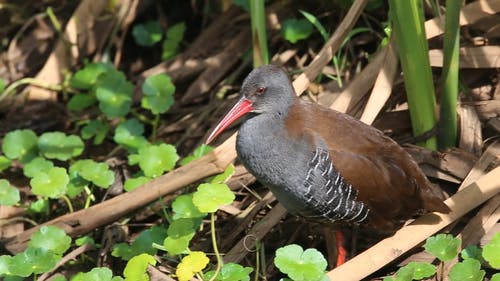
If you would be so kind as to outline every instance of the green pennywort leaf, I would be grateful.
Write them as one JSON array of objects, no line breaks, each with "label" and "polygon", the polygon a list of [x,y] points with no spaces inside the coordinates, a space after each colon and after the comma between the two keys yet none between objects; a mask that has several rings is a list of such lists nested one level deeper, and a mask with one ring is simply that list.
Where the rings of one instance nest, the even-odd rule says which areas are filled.
[{"label": "green pennywort leaf", "polygon": [[23,167],[23,171],[24,175],[30,178],[32,178],[36,176],[36,174],[41,173],[47,173],[50,169],[54,167],[54,163],[42,157],[36,157],[28,163]]},{"label": "green pennywort leaf", "polygon": [[147,77],[142,86],[142,90],[144,95],[141,101],[142,107],[149,110],[156,115],[167,112],[173,103],[174,101],[173,95],[175,91],[175,87],[171,80],[171,78],[165,74],[160,74]]},{"label": "green pennywort leaf", "polygon": [[153,247],[153,243],[158,244],[162,244],[162,241],[166,238],[167,234],[167,229],[161,226],[153,226],[152,228],[142,231],[137,237],[130,245],[126,243],[119,243],[114,246],[112,253],[113,257],[120,257],[124,260],[129,260],[135,256],[144,253],[154,255],[157,253],[157,249]]},{"label": "green pennywort leaf", "polygon": [[442,261],[448,261],[456,257],[458,253],[458,249],[460,245],[460,240],[456,238],[449,234],[439,234],[428,238],[424,246],[425,250],[430,253],[434,255]]},{"label": "green pennywort leaf", "polygon": [[63,161],[65,161],[80,155],[84,149],[84,144],[80,137],[75,135],[66,135],[61,132],[48,132],[41,135],[38,140],[38,147],[44,157],[51,159],[57,159]]},{"label": "green pennywort leaf", "polygon": [[183,166],[187,164],[196,159],[200,158],[205,155],[213,151],[213,147],[210,146],[205,144],[202,144],[193,151],[192,154],[184,158],[179,162],[181,166]]},{"label": "green pennywort leaf", "polygon": [[133,165],[138,164],[145,176],[153,178],[157,177],[161,175],[166,171],[169,171],[173,169],[179,157],[174,146],[167,144],[161,144],[157,145],[151,145],[139,148],[138,154],[129,155],[129,164]]},{"label": "green pennywort leaf", "polygon": [[165,61],[171,58],[177,54],[179,49],[180,44],[183,39],[186,28],[186,24],[183,22],[181,22],[176,24],[169,28],[166,35],[166,39],[163,41],[162,48],[162,60]]},{"label": "green pennywort leaf", "polygon": [[150,21],[135,25],[132,30],[132,34],[135,41],[138,45],[143,46],[149,47],[161,41],[163,34],[161,26],[158,21]]},{"label": "green pennywort leaf", "polygon": [[71,278],[71,281],[119,281],[124,279],[118,276],[114,278],[112,272],[109,268],[101,267],[97,267],[90,270],[92,271],[86,272],[80,272]]},{"label": "green pennywort leaf", "polygon": [[177,278],[178,276],[179,281],[189,281],[197,273],[202,271],[208,264],[209,260],[205,253],[197,251],[193,251],[187,256],[183,258],[177,267],[176,272]]},{"label": "green pennywort leaf", "polygon": [[14,187],[11,186],[8,180],[4,179],[0,179],[0,205],[9,206],[11,206],[17,204],[20,200],[20,194],[18,189]]},{"label": "green pennywort leaf", "polygon": [[152,255],[146,254],[141,254],[131,258],[128,262],[123,272],[126,281],[149,280],[149,276],[146,272],[147,267],[149,264],[156,265],[156,261]]},{"label": "green pennywort leaf", "polygon": [[30,184],[32,188],[32,192],[37,195],[43,196],[51,198],[58,198],[66,193],[67,185],[69,181],[69,177],[65,169],[60,167],[53,167],[45,173],[38,173],[31,179]]},{"label": "green pennywort leaf", "polygon": [[226,184],[218,184],[206,183],[199,185],[197,190],[193,195],[193,202],[196,207],[202,212],[209,213],[216,212],[220,206],[227,205],[231,204],[234,200],[235,196]]},{"label": "green pennywort leaf", "polygon": [[99,77],[94,91],[99,102],[99,109],[109,118],[123,117],[129,113],[132,101],[132,96],[134,88],[133,84],[127,81],[126,77],[122,72],[114,70],[115,71],[109,71],[100,76]]},{"label": "green pennywort leaf", "polygon": [[[215,281],[250,281],[250,274],[254,269],[250,267],[244,267],[238,264],[232,263],[228,263],[224,264],[220,271],[220,272],[214,280]],[[210,271],[205,274],[206,279],[211,279],[215,273],[215,271]]]},{"label": "green pennywort leaf", "polygon": [[109,71],[114,70],[113,64],[108,63],[99,62],[97,63],[88,63],[85,67],[78,71],[71,77],[70,81],[70,85],[75,88],[83,90],[90,90],[97,82],[99,76]]},{"label": "green pennywort leaf", "polygon": [[288,19],[283,22],[282,29],[282,36],[288,41],[293,44],[300,40],[308,38],[312,34],[313,28],[312,24],[308,20],[304,19]]},{"label": "green pennywort leaf", "polygon": [[480,262],[474,259],[467,259],[463,261],[454,265],[450,270],[449,277],[451,281],[482,281],[485,275],[485,271],[481,270],[481,266]]},{"label": "green pennywort leaf", "polygon": [[71,244],[71,238],[61,229],[57,227],[53,226],[42,226],[38,231],[34,233],[28,245],[30,247],[36,248],[40,248],[45,250],[50,251],[58,255],[61,255],[66,252],[69,248]]},{"label": "green pennywort leaf", "polygon": [[6,157],[10,159],[19,159],[22,163],[26,163],[30,161],[38,154],[37,143],[38,138],[35,133],[31,130],[25,129],[27,130],[18,130],[12,131],[6,134],[3,140],[2,146],[2,150]]},{"label": "green pennywort leaf", "polygon": [[175,220],[183,218],[191,219],[192,218],[201,218],[206,217],[207,213],[200,212],[198,208],[194,205],[193,200],[193,194],[184,194],[177,197],[172,203],[172,209],[174,213],[172,218]]},{"label": "green pennywort leaf", "polygon": [[101,144],[104,140],[107,134],[110,129],[110,126],[106,123],[100,120],[91,120],[83,127],[81,131],[81,135],[84,140],[87,140],[93,137],[94,137],[93,145],[97,145]]},{"label": "green pennywort leaf", "polygon": [[70,168],[70,172],[76,172],[79,176],[88,181],[102,188],[108,188],[114,181],[114,172],[110,170],[109,166],[105,163],[98,163],[93,160],[89,159],[79,160],[72,164]]},{"label": "green pennywort leaf", "polygon": [[296,244],[292,244],[278,249],[276,252],[276,256],[274,262],[277,267],[282,272],[288,275],[292,280],[299,281],[313,281],[324,279],[327,262],[321,253],[315,249],[308,249],[304,251],[302,247]]},{"label": "green pennywort leaf", "polygon": [[144,130],[144,125],[136,119],[132,118],[127,120],[123,123],[119,124],[115,130],[115,133],[113,138],[115,142],[124,147],[130,152],[136,152],[142,147],[149,145],[147,139],[143,136]]},{"label": "green pennywort leaf", "polygon": [[489,243],[484,246],[483,249],[482,255],[487,262],[494,268],[496,269],[500,269],[500,232],[497,232]]}]

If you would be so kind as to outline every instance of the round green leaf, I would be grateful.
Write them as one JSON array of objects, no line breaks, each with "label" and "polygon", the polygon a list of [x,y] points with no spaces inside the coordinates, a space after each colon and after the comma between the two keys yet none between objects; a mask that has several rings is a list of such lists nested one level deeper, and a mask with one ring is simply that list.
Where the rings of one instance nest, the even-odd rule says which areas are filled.
[{"label": "round green leaf", "polygon": [[213,177],[210,181],[210,183],[224,183],[228,181],[234,173],[235,171],[234,165],[230,164],[226,167],[226,168],[224,172]]},{"label": "round green leaf", "polygon": [[17,275],[25,277],[28,276],[32,273],[38,274],[46,272],[52,269],[61,258],[61,256],[55,254],[42,248],[38,248],[28,247],[25,251],[17,254],[12,258],[9,269],[13,275]]},{"label": "round green leaf", "polygon": [[111,270],[109,268],[101,267],[96,267],[95,269],[94,267],[91,271],[84,273],[85,272],[80,272],[71,278],[71,281],[106,281],[123,280],[123,279],[119,277],[114,277],[113,279],[113,274]]},{"label": "round green leaf", "polygon": [[194,205],[193,200],[193,194],[185,194],[179,196],[172,202],[173,218],[175,220],[182,218],[197,218],[204,217],[208,214],[200,212],[198,208]]},{"label": "round green leaf", "polygon": [[[215,280],[216,281],[250,281],[250,274],[254,269],[250,267],[244,267],[238,264],[232,263],[224,264]],[[215,271],[210,271],[205,274],[206,279],[211,279],[215,273]]]},{"label": "round green leaf", "polygon": [[162,60],[164,61],[169,59],[178,53],[179,46],[181,42],[184,37],[184,33],[186,29],[186,24],[183,22],[174,25],[169,28],[167,32],[166,37],[162,45]]},{"label": "round green leaf", "polygon": [[138,164],[145,176],[153,178],[162,175],[165,171],[169,171],[173,169],[179,157],[174,146],[166,144],[161,144],[157,145],[151,145],[139,148],[138,154],[129,155],[129,162],[131,165]]},{"label": "round green leaf", "polygon": [[172,255],[177,255],[182,253],[188,250],[189,243],[194,235],[195,235],[196,227],[194,220],[188,219],[179,219],[172,222],[167,230],[167,235],[168,235],[165,239],[163,244],[168,253]]},{"label": "round green leaf", "polygon": [[412,279],[417,280],[419,280],[433,276],[436,272],[436,267],[433,265],[428,263],[422,262],[410,262],[404,267],[407,267],[413,270],[413,275]]},{"label": "round green leaf", "polygon": [[463,259],[467,259],[472,258],[477,260],[481,262],[485,261],[484,260],[482,256],[482,249],[475,245],[470,245],[461,251],[461,256]]},{"label": "round green leaf", "polygon": [[83,110],[93,105],[97,102],[97,100],[95,96],[90,94],[77,94],[73,96],[72,96],[68,102],[67,106],[69,110],[76,112],[82,111]]},{"label": "round green leaf", "polygon": [[139,150],[139,148],[149,145],[148,141],[146,139],[143,135],[144,131],[144,125],[136,119],[132,118],[118,125],[116,129],[115,128],[115,133],[113,138],[115,142],[123,146],[128,150],[132,152],[135,152]]},{"label": "round green leaf", "polygon": [[283,22],[282,29],[282,34],[285,39],[293,44],[300,40],[308,38],[312,34],[313,28],[312,24],[308,20],[304,19],[288,19]]},{"label": "round green leaf", "polygon": [[451,281],[482,281],[485,275],[485,271],[481,270],[481,266],[480,262],[474,259],[467,259],[463,261],[454,265],[451,269],[449,275]]},{"label": "round green leaf", "polygon": [[66,252],[69,248],[71,244],[71,238],[61,229],[57,227],[53,226],[42,226],[38,231],[33,234],[30,241],[28,245],[29,247],[40,248],[53,252],[53,253],[61,255]]},{"label": "round green leaf", "polygon": [[164,227],[160,226],[155,226],[150,229],[141,232],[137,238],[129,245],[126,243],[121,243],[115,244],[112,252],[112,256],[116,257],[120,257],[124,260],[129,260],[133,257],[143,253],[154,255],[157,253],[157,248],[153,247],[153,243],[157,244],[161,244],[167,235],[167,231]]},{"label": "round green leaf", "polygon": [[125,76],[122,72],[116,71],[109,71],[99,77],[98,82],[95,88],[95,92],[96,96],[99,101],[99,108],[108,118],[123,117],[129,112],[132,101],[132,96],[134,87],[131,83],[127,81]]},{"label": "round green leaf", "polygon": [[183,237],[176,238],[170,237],[166,237],[163,243],[163,245],[166,251],[171,255],[178,255],[186,252],[189,248],[189,244],[192,238],[192,237],[185,236]]},{"label": "round green leaf", "polygon": [[10,159],[19,159],[23,163],[27,163],[36,156],[37,152],[37,137],[35,133],[31,130],[16,130],[10,132],[6,134],[3,140],[2,146],[2,150],[6,157]]},{"label": "round green leaf", "polygon": [[9,167],[10,167],[12,161],[6,157],[2,155],[0,155],[0,172],[1,172]]},{"label": "round green leaf", "polygon": [[25,176],[32,178],[37,174],[40,173],[47,173],[50,169],[54,167],[54,164],[50,161],[42,157],[36,157],[28,163],[23,167],[23,172]]},{"label": "round green leaf", "polygon": [[176,274],[179,280],[180,281],[187,281],[194,277],[195,273],[200,272],[208,265],[209,260],[205,253],[198,251],[193,251],[187,256],[183,258],[177,267]]},{"label": "round green leaf", "polygon": [[51,198],[58,198],[66,193],[67,185],[69,181],[69,177],[67,174],[65,169],[60,167],[53,167],[46,173],[38,173],[31,179],[30,184],[32,188],[32,192],[37,195],[44,196]]},{"label": "round green leaf", "polygon": [[78,71],[71,77],[70,81],[70,85],[75,88],[86,90],[91,89],[95,84],[100,75],[114,69],[113,65],[109,63],[97,62],[99,63],[88,63],[85,67]]},{"label": "round green leaf", "polygon": [[494,236],[490,242],[483,247],[483,250],[482,255],[487,262],[494,268],[496,269],[500,269],[500,232],[499,232],[494,235]]},{"label": "round green leaf", "polygon": [[29,211],[31,212],[38,213],[43,213],[47,214],[49,209],[49,203],[47,199],[41,198],[36,201],[31,203],[29,207]]},{"label": "round green leaf", "polygon": [[174,101],[173,95],[175,91],[175,87],[172,82],[169,76],[163,74],[159,74],[147,77],[142,86],[142,90],[144,94],[144,96],[141,101],[141,104],[143,108],[151,110],[152,113],[156,115],[158,114],[165,113],[170,108]]},{"label": "round green leaf", "polygon": [[496,273],[491,277],[490,281],[500,281],[500,273]]},{"label": "round green leaf", "polygon": [[199,158],[213,151],[213,149],[211,146],[204,144],[202,144],[194,150],[192,154],[184,158],[180,161],[180,165],[183,166],[194,160]]},{"label": "round green leaf", "polygon": [[43,155],[47,158],[52,159],[57,159],[63,161],[65,161],[73,157],[78,156],[83,152],[84,148],[84,144],[80,137],[75,135],[66,135],[61,132],[48,132],[41,135],[38,140],[38,147]]},{"label": "round green leaf", "polygon": [[144,23],[135,25],[132,30],[132,34],[136,43],[141,46],[152,46],[157,43],[161,41],[163,34],[161,26],[158,21],[151,21]]},{"label": "round green leaf", "polygon": [[140,254],[140,255],[132,257],[128,262],[123,272],[126,281],[127,280],[133,281],[140,280],[150,280],[146,272],[148,264],[156,265],[156,261],[152,255],[146,254]]},{"label": "round green leaf", "polygon": [[69,177],[70,179],[68,184],[67,187],[66,195],[70,197],[70,198],[74,198],[77,196],[89,185],[89,181],[88,181],[79,176],[78,173],[75,171],[72,172],[70,169],[70,173]]},{"label": "round green leaf", "polygon": [[428,238],[424,246],[426,251],[432,254],[442,261],[448,261],[452,259],[457,256],[461,241],[449,234],[439,234]]},{"label": "round green leaf", "polygon": [[12,260],[12,256],[6,255],[1,255],[0,258],[0,276],[10,274],[9,268],[11,260]]},{"label": "round green leaf", "polygon": [[308,249],[304,251],[302,247],[298,245],[292,244],[278,249],[276,252],[276,256],[274,262],[276,266],[280,269],[280,271],[288,275],[292,280],[299,281],[309,281],[322,280],[325,275],[325,273],[327,262],[321,253],[315,249]]},{"label": "round green leaf", "polygon": [[4,179],[0,179],[0,205],[12,206],[18,203],[20,199],[20,194],[18,189],[14,187],[11,186],[8,180]]},{"label": "round green leaf", "polygon": [[106,123],[100,120],[91,120],[82,128],[81,133],[82,138],[86,140],[91,138],[95,136],[93,143],[94,145],[98,145],[102,143],[108,132],[110,128],[110,126]]},{"label": "round green leaf", "polygon": [[124,189],[129,192],[146,183],[152,180],[150,178],[143,176],[139,176],[141,177],[134,178],[130,178],[125,181],[124,185]]},{"label": "round green leaf", "polygon": [[200,185],[196,191],[193,196],[193,202],[196,207],[202,212],[210,213],[216,211],[220,206],[227,205],[231,204],[236,197],[226,184],[220,184],[206,183]]},{"label": "round green leaf", "polygon": [[105,163],[98,163],[90,159],[76,161],[70,168],[70,172],[76,172],[79,176],[88,181],[102,188],[108,188],[114,181],[114,172],[110,170],[108,165]]}]

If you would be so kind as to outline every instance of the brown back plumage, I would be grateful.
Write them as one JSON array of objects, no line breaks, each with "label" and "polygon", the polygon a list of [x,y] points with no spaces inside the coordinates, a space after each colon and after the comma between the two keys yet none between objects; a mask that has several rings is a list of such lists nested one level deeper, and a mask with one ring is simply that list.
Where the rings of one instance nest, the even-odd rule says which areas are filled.
[{"label": "brown back plumage", "polygon": [[316,135],[321,137],[327,144],[334,165],[348,182],[359,191],[358,199],[370,207],[368,226],[387,230],[395,227],[405,220],[425,211],[436,211],[446,213],[451,210],[443,203],[443,196],[440,190],[432,185],[409,154],[395,142],[378,130],[359,121],[347,115],[297,98],[295,103],[291,106],[286,123],[287,131],[293,135]]}]

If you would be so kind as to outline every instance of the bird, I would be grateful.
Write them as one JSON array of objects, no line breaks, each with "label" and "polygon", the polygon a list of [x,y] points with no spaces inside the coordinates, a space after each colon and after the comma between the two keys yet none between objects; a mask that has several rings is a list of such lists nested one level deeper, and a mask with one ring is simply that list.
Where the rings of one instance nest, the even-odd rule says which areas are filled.
[{"label": "bird", "polygon": [[279,66],[265,65],[251,71],[243,81],[239,99],[208,136],[206,143],[210,143],[222,132],[238,119],[244,117],[237,134],[236,145],[237,156],[247,170],[272,191],[279,202],[292,214],[327,224],[356,225],[383,233],[389,233],[411,218],[422,213],[435,211],[445,213],[450,211],[444,200],[443,192],[428,180],[415,161],[401,146],[378,130],[348,115],[325,107],[297,96],[287,74]]}]

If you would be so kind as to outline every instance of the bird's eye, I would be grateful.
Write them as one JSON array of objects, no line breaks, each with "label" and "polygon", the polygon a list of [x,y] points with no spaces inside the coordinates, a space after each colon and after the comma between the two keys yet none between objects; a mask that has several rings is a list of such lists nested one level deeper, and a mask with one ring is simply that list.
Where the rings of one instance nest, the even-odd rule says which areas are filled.
[{"label": "bird's eye", "polygon": [[257,95],[261,95],[265,93],[266,89],[265,87],[258,87],[255,92]]}]

